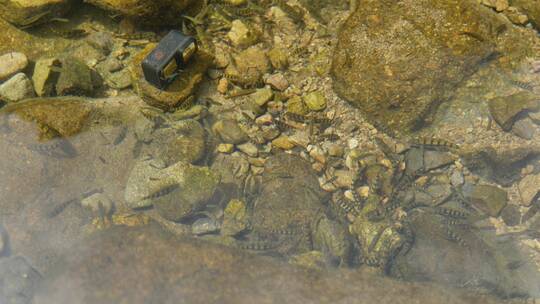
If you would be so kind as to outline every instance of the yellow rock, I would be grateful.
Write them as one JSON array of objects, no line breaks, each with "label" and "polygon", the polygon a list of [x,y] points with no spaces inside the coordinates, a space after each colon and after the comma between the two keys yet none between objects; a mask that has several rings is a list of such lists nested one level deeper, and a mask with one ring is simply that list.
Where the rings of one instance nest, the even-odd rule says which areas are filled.
[{"label": "yellow rock", "polygon": [[280,136],[272,141],[272,145],[278,148],[285,150],[290,150],[294,148],[296,146],[295,145],[290,139],[288,136]]}]

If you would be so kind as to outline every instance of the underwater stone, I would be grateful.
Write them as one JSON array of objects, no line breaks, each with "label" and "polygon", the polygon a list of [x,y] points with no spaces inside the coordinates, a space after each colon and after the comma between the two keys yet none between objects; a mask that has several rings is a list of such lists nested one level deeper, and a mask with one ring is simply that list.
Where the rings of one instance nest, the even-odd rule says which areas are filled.
[{"label": "underwater stone", "polygon": [[288,54],[283,48],[279,47],[274,47],[273,49],[268,52],[268,56],[271,63],[274,68],[279,70],[287,68],[289,63],[288,62]]},{"label": "underwater stone", "polygon": [[223,142],[233,144],[240,144],[245,142],[249,140],[248,135],[241,129],[236,121],[228,119],[224,119],[226,120],[221,120],[217,122],[212,126],[212,130],[221,138]]},{"label": "underwater stone", "polygon": [[62,66],[59,70],[60,74],[56,86],[56,93],[60,96],[67,95],[92,96],[94,87],[92,76],[92,71],[86,64],[79,60],[71,57],[61,59]]},{"label": "underwater stone", "polygon": [[133,86],[138,95],[148,104],[165,110],[171,110],[182,105],[194,92],[203,79],[204,74],[212,62],[212,59],[210,55],[201,50],[198,51],[194,54],[189,63],[179,76],[164,90],[160,90],[149,83],[144,79],[141,63],[148,54],[158,45],[154,43],[150,43],[141,51],[135,55],[129,67]]},{"label": "underwater stone", "polygon": [[0,2],[0,17],[18,26],[29,26],[43,23],[52,18],[63,16],[69,9],[71,5],[71,1],[67,0],[33,0],[29,1],[21,0],[9,0]]},{"label": "underwater stone", "polygon": [[534,136],[536,131],[536,127],[530,118],[525,118],[515,122],[512,128],[512,133],[522,138],[527,140],[531,140]]},{"label": "underwater stone", "polygon": [[506,191],[498,187],[490,185],[474,185],[466,184],[463,190],[464,194],[477,208],[481,210],[488,215],[493,217],[497,217],[500,213],[503,208],[507,205],[508,199],[508,195]]},{"label": "underwater stone", "polygon": [[0,257],[2,257],[7,254],[8,254],[8,236],[6,231],[2,225],[0,225]]},{"label": "underwater stone", "polygon": [[315,92],[308,93],[303,99],[307,107],[312,111],[321,111],[325,109],[327,104],[326,97],[319,91],[313,91]]},{"label": "underwater stone", "polygon": [[255,93],[251,95],[252,100],[259,106],[263,106],[272,99],[274,95],[272,90],[268,88],[264,88],[262,89],[258,89]]},{"label": "underwater stone", "polygon": [[501,127],[504,131],[510,131],[518,115],[526,111],[534,111],[538,109],[539,105],[539,100],[536,95],[528,92],[521,92],[505,97],[498,97],[494,98],[489,101],[489,109],[491,114],[494,119]]},{"label": "underwater stone", "polygon": [[112,201],[103,193],[95,193],[88,197],[84,198],[81,202],[81,206],[82,206],[90,210],[95,214],[106,216],[110,214],[113,209],[114,205]]},{"label": "underwater stone", "polygon": [[253,29],[252,29],[246,24],[240,20],[233,20],[231,28],[227,35],[227,36],[234,45],[241,48],[245,48],[251,46],[257,42],[258,38],[256,34]]},{"label": "underwater stone", "polygon": [[510,5],[511,5],[519,10],[519,11],[524,12],[536,28],[540,28],[540,6],[537,0],[529,1],[531,0],[510,0]]},{"label": "underwater stone", "polygon": [[303,115],[307,115],[309,111],[309,110],[305,104],[300,96],[296,95],[292,97],[287,101],[286,106],[287,112],[295,114]]},{"label": "underwater stone", "polygon": [[209,218],[200,218],[202,219],[197,219],[191,226],[192,230],[192,234],[197,235],[202,235],[216,232],[220,230],[219,224],[216,220]]},{"label": "underwater stone", "polygon": [[[465,78],[474,73],[482,62],[491,55],[494,49],[496,35],[487,29],[496,27],[502,23],[494,14],[482,7],[474,0],[456,1],[440,0],[402,1],[398,2],[371,0],[362,3],[362,8],[355,11],[346,22],[341,30],[333,61],[332,71],[335,89],[339,95],[361,110],[377,125],[386,125],[392,130],[405,133],[423,126],[433,115],[439,104],[451,98],[456,88]],[[463,32],[473,33],[482,39],[476,39],[466,35],[458,35]]]},{"label": "underwater stone", "polygon": [[519,183],[518,186],[521,198],[521,204],[524,206],[531,206],[540,191],[540,174],[533,174],[525,176]]},{"label": "underwater stone", "polygon": [[258,155],[258,150],[256,146],[252,143],[249,142],[247,143],[237,145],[238,150],[239,150],[248,155],[248,156],[255,157]]},{"label": "underwater stone", "polygon": [[11,52],[0,56],[0,81],[5,80],[18,73],[25,69],[28,64],[28,60],[25,54],[17,52]]},{"label": "underwater stone", "polygon": [[195,166],[180,162],[163,170],[163,174],[167,179],[171,179],[178,184],[179,191],[174,191],[169,195],[165,195],[154,200],[153,205],[157,209],[158,213],[166,219],[173,221],[179,221],[183,219],[194,215],[204,208],[214,193],[220,181],[220,176],[206,167]]},{"label": "underwater stone", "polygon": [[290,150],[294,148],[296,146],[295,145],[288,136],[283,136],[285,135],[278,137],[272,141],[272,145],[278,148],[285,150]]},{"label": "underwater stone", "polygon": [[501,217],[505,223],[506,225],[511,227],[520,224],[521,218],[521,214],[519,210],[518,206],[509,204],[503,209],[501,213]]},{"label": "underwater stone", "polygon": [[105,55],[107,55],[113,50],[115,41],[110,33],[102,32],[93,32],[86,37],[86,41],[92,46],[97,49],[101,50]]},{"label": "underwater stone", "polygon": [[106,10],[121,14],[134,19],[145,24],[154,25],[180,25],[182,20],[179,16],[185,14],[190,5],[198,2],[195,0],[162,0],[158,1],[154,0],[88,0],[85,1]]},{"label": "underwater stone", "polygon": [[32,84],[31,80],[23,73],[19,73],[14,76],[7,81],[0,85],[0,99],[1,99],[7,102],[16,102],[25,99],[35,97],[35,93]]},{"label": "underwater stone", "polygon": [[35,290],[42,279],[42,277],[40,273],[30,265],[26,259],[20,256],[14,256],[0,259],[0,291],[0,301],[7,304],[14,303],[30,303],[33,297]]},{"label": "underwater stone", "polygon": [[232,199],[227,205],[224,211],[222,227],[221,228],[221,234],[225,236],[234,236],[243,231],[248,227],[247,208],[244,202],[237,199]]},{"label": "underwater stone", "polygon": [[61,66],[60,61],[56,58],[40,58],[36,62],[32,78],[33,83],[36,94],[41,97],[46,96],[51,96],[54,92],[56,83],[58,79],[58,73],[52,70],[53,67],[59,68]]},{"label": "underwater stone", "polygon": [[273,88],[277,90],[282,92],[286,90],[289,86],[289,82],[288,81],[282,73],[279,73],[271,75],[267,78],[266,77],[265,83],[269,85]]}]

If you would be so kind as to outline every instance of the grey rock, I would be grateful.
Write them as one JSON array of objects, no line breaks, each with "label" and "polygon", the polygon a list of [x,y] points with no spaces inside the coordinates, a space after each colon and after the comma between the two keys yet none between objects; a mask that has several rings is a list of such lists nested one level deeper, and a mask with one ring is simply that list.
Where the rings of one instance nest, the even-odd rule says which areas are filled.
[{"label": "grey rock", "polygon": [[479,209],[488,215],[494,217],[498,217],[502,209],[507,205],[508,199],[508,195],[505,190],[495,186],[489,185],[476,185],[466,184],[463,188],[463,192],[466,197]]},{"label": "grey rock", "polygon": [[106,83],[112,88],[122,90],[120,89],[125,89],[131,86],[132,84],[130,76],[130,72],[126,69],[113,73],[109,74],[105,79]]},{"label": "grey rock", "polygon": [[521,218],[521,214],[518,206],[509,204],[503,209],[501,213],[501,217],[505,223],[506,225],[511,227],[520,224]]},{"label": "grey rock", "polygon": [[540,191],[540,174],[531,174],[526,176],[519,182],[518,187],[520,193],[521,199],[521,204],[525,206],[530,206],[538,196],[538,194]]},{"label": "grey rock", "polygon": [[453,156],[447,152],[436,151],[424,149],[416,148],[411,148],[406,155],[406,168],[407,172],[411,173],[425,171],[429,171],[443,167],[451,164],[454,160]]},{"label": "grey rock", "polygon": [[240,144],[245,142],[249,140],[248,136],[239,126],[236,121],[227,119],[225,120],[221,120],[217,122],[212,126],[212,130],[221,138],[223,142],[233,144]]},{"label": "grey rock", "polygon": [[56,58],[41,58],[36,61],[32,78],[32,80],[36,94],[40,97],[53,95],[55,88],[56,83],[58,79],[59,73],[53,70],[53,67],[59,68],[61,65],[60,61]]},{"label": "grey rock", "polygon": [[212,233],[219,231],[220,227],[219,223],[215,220],[210,218],[203,218],[196,220],[192,225],[192,234],[197,235],[202,235]]},{"label": "grey rock", "polygon": [[529,140],[533,138],[536,132],[536,127],[535,125],[530,118],[525,118],[515,122],[512,128],[512,133],[524,139],[525,139]]},{"label": "grey rock", "polygon": [[16,102],[25,99],[35,97],[35,93],[32,84],[31,80],[23,73],[19,73],[14,76],[0,86],[0,99],[9,102]]},{"label": "grey rock", "polygon": [[451,175],[450,178],[450,179],[452,186],[457,187],[463,185],[464,181],[464,177],[462,172],[458,170],[454,170]]},{"label": "grey rock", "polygon": [[31,303],[35,290],[42,278],[40,274],[22,257],[18,256],[5,258],[0,260],[0,302],[8,304]]},{"label": "grey rock", "polygon": [[92,33],[86,37],[86,41],[92,46],[97,49],[101,50],[106,55],[110,53],[114,47],[114,42],[113,38],[111,34],[106,32],[94,32]]},{"label": "grey rock", "polygon": [[91,69],[86,64],[75,58],[68,57],[61,60],[62,66],[56,87],[56,92],[58,96],[67,95],[76,95],[91,96],[94,87],[93,82],[93,78]]},{"label": "grey rock", "polygon": [[25,69],[28,64],[28,60],[25,54],[16,52],[11,52],[0,56],[0,81],[5,80],[18,73]]},{"label": "grey rock", "polygon": [[509,96],[492,98],[489,102],[489,111],[494,119],[501,127],[504,131],[510,131],[514,123],[519,115],[527,111],[534,111],[538,109],[539,105],[538,97],[534,94],[529,92],[520,92]]}]

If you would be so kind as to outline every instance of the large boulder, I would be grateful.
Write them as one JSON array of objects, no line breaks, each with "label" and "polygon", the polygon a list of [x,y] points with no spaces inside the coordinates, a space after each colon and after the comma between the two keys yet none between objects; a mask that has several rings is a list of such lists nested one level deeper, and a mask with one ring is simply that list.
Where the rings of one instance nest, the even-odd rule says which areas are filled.
[{"label": "large boulder", "polygon": [[381,304],[424,303],[500,303],[491,297],[466,293],[462,291],[424,284],[412,284],[379,277],[364,272],[343,270],[323,274],[287,265],[269,257],[257,256],[237,250],[192,239],[167,237],[157,229],[119,227],[95,235],[72,247],[65,255],[66,259],[57,265],[57,269],[46,274],[47,278],[32,302],[38,304],[61,303],[176,303],[180,302],[191,303],[367,303],[377,302]]},{"label": "large boulder", "polygon": [[42,23],[52,18],[61,16],[67,12],[71,5],[71,0],[2,0],[0,3],[0,17],[18,26],[26,27]]},{"label": "large boulder", "polygon": [[475,1],[440,0],[404,1],[382,0],[362,1],[362,6],[353,13],[342,28],[334,56],[333,67],[334,86],[339,95],[361,109],[377,125],[386,125],[392,129],[407,132],[423,125],[441,102],[449,99],[457,85],[465,78],[475,72],[479,65],[491,57],[494,51],[496,32],[503,22],[487,9],[482,7]]},{"label": "large boulder", "polygon": [[181,16],[189,5],[199,2],[192,0],[119,0],[84,0],[87,2],[107,10],[119,13],[129,17],[140,19],[146,23],[155,24],[179,24],[182,20]]}]

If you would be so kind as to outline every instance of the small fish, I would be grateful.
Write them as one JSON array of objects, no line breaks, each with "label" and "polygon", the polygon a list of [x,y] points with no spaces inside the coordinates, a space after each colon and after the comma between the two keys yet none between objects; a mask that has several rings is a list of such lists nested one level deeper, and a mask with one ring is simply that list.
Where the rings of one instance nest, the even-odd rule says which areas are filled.
[{"label": "small fish", "polygon": [[524,90],[530,91],[534,91],[534,87],[531,84],[524,82],[516,80],[510,80],[509,82],[513,85],[520,88]]},{"label": "small fish", "polygon": [[414,147],[436,148],[457,149],[460,147],[458,145],[446,140],[439,138],[422,136],[417,138],[410,145]]},{"label": "small fish", "polygon": [[461,211],[449,208],[440,207],[436,207],[435,210],[436,213],[441,215],[457,219],[465,219],[469,217],[469,214]]},{"label": "small fish", "polygon": [[57,216],[63,212],[68,206],[77,201],[77,199],[71,199],[64,202],[60,203],[56,205],[49,211],[46,214],[48,218],[53,218]]}]

